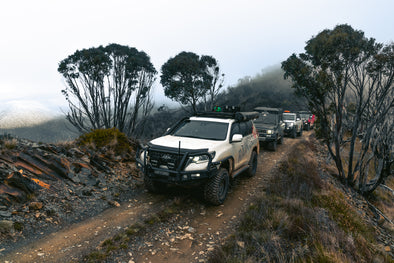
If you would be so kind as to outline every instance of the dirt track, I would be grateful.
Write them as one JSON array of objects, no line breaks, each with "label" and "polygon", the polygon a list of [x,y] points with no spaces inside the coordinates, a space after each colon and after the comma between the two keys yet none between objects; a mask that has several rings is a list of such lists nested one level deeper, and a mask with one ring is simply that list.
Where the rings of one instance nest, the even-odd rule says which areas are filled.
[{"label": "dirt track", "polygon": [[[214,245],[220,244],[224,238],[230,234],[236,221],[250,202],[251,198],[264,187],[264,183],[279,160],[285,156],[291,148],[300,138],[294,139],[286,138],[283,144],[278,146],[277,152],[261,151],[259,157],[259,164],[256,176],[252,178],[241,178],[236,181],[223,206],[207,206],[201,201],[194,202],[179,218],[178,230],[166,227],[166,231],[158,228],[156,233],[151,232],[141,239],[137,251],[130,248],[130,252],[115,256],[114,261],[129,262],[196,262],[204,260],[209,252],[213,250]],[[147,218],[150,214],[165,208],[174,201],[166,195],[154,195],[147,193],[143,193],[135,199],[122,203],[120,207],[112,208],[95,217],[67,227],[60,231],[51,234],[37,241],[4,256],[3,261],[16,262],[66,262],[79,260],[106,239],[110,238],[130,225]],[[177,238],[172,238],[168,233],[177,232]],[[168,242],[162,242],[167,231]],[[305,132],[302,138],[309,137],[310,132]],[[181,201],[186,202],[188,198],[196,199],[192,195]]]}]

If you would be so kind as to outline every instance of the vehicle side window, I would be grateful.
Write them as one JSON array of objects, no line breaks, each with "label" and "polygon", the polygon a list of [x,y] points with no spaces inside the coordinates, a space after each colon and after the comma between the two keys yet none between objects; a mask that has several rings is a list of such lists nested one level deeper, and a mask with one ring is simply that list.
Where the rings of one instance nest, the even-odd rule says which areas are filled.
[{"label": "vehicle side window", "polygon": [[241,133],[244,137],[248,135],[252,134],[253,130],[253,126],[251,121],[247,121],[249,122],[244,122],[240,123],[241,131]]},{"label": "vehicle side window", "polygon": [[233,123],[231,129],[230,140],[234,134],[242,134],[240,128],[240,124],[238,123]]}]

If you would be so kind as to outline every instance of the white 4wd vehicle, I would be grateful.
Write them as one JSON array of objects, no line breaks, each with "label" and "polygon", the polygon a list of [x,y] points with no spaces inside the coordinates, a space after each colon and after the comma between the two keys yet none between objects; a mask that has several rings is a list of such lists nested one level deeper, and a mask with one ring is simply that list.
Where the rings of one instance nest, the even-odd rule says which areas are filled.
[{"label": "white 4wd vehicle", "polygon": [[284,134],[293,138],[296,138],[297,134],[298,136],[302,136],[303,128],[303,123],[298,115],[299,114],[294,113],[287,112],[283,113],[283,120],[285,123],[285,127]]},{"label": "white 4wd vehicle", "polygon": [[250,177],[256,173],[259,150],[259,144],[258,135],[252,120],[258,117],[258,112],[245,113],[239,112],[234,113],[226,112],[204,112],[192,117],[183,119],[170,129],[163,136],[149,142],[147,146],[138,151],[136,160],[144,175],[144,182],[147,189],[152,192],[162,192],[168,184],[179,185],[191,185],[195,186],[202,185],[205,200],[215,205],[223,204],[228,192],[230,179],[245,171]]}]

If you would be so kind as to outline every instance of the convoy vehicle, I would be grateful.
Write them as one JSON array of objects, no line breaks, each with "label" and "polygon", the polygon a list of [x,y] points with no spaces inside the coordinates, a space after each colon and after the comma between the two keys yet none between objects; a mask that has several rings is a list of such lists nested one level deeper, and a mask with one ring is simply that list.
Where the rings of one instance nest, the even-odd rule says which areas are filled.
[{"label": "convoy vehicle", "polygon": [[221,205],[226,198],[229,188],[229,183],[231,179],[244,172],[249,176],[254,176],[256,172],[259,152],[259,143],[257,131],[252,121],[258,117],[258,112],[238,112],[236,108],[227,108],[233,112],[207,112],[199,113],[191,117],[184,118],[171,128],[162,136],[151,141],[145,146],[138,150],[136,158],[137,164],[144,174],[145,187],[152,192],[162,192],[169,185],[196,187],[202,186],[202,190],[205,200],[215,205]]},{"label": "convoy vehicle", "polygon": [[303,125],[301,120],[298,114],[294,113],[290,113],[292,112],[286,110],[283,114],[283,120],[285,123],[285,127],[284,134],[293,138],[296,138],[297,134],[299,136],[302,136],[303,129]]},{"label": "convoy vehicle", "polygon": [[308,131],[314,127],[315,115],[308,111],[300,111],[297,113],[299,113],[301,120],[303,123],[303,129]]},{"label": "convoy vehicle", "polygon": [[257,107],[253,110],[259,113],[259,118],[254,121],[254,123],[258,132],[259,136],[260,145],[268,146],[271,150],[276,151],[277,147],[277,144],[282,144],[283,140],[285,125],[282,119],[282,109],[277,108],[261,107]]}]

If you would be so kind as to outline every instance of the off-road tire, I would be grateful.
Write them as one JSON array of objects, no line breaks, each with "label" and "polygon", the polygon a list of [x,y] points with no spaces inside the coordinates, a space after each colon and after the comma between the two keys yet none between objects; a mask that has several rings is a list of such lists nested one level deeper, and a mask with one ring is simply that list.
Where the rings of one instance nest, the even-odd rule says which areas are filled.
[{"label": "off-road tire", "polygon": [[297,133],[297,136],[301,137],[303,132],[303,129],[302,126],[299,133]]},{"label": "off-road tire", "polygon": [[308,124],[306,129],[308,132],[311,128],[310,129],[310,124]]},{"label": "off-road tire", "polygon": [[246,172],[246,173],[248,177],[252,177],[255,176],[257,170],[258,162],[258,157],[256,151],[253,151],[251,157],[249,161],[249,167]]},{"label": "off-road tire", "polygon": [[277,149],[277,141],[273,141],[269,143],[269,149],[272,151],[276,151]]},{"label": "off-road tire", "polygon": [[224,201],[226,198],[228,192],[229,186],[229,176],[228,171],[224,168],[220,168],[216,175],[210,178],[209,181],[205,184],[204,189],[204,199],[208,202],[214,205],[221,205]]},{"label": "off-road tire", "polygon": [[156,193],[163,193],[166,191],[167,187],[167,185],[161,182],[158,182],[153,180],[148,176],[144,176],[144,183],[145,187],[149,192]]},{"label": "off-road tire", "polygon": [[294,138],[298,137],[297,136],[297,132],[295,127],[292,132],[292,133],[291,137]]},{"label": "off-road tire", "polygon": [[278,144],[282,144],[283,142],[283,136],[280,136],[280,139],[278,140]]}]

